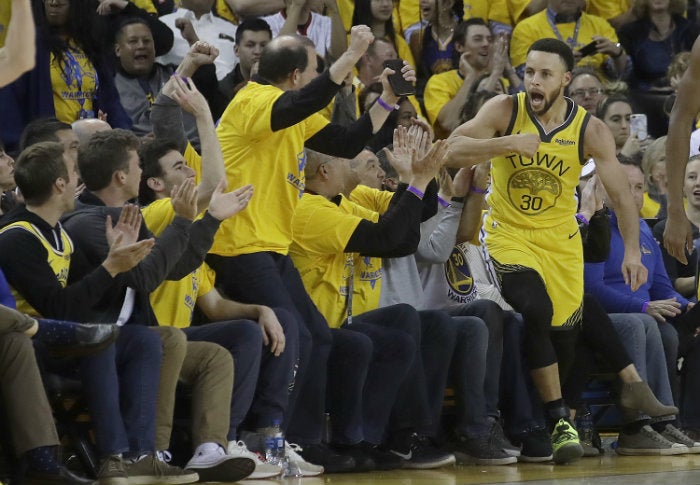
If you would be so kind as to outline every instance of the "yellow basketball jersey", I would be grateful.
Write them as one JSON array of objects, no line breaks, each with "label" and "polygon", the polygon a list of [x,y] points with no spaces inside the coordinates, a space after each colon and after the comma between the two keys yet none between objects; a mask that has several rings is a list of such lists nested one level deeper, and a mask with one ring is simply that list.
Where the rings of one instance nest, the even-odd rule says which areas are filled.
[{"label": "yellow basketball jersey", "polygon": [[514,153],[492,159],[492,183],[488,199],[493,219],[524,227],[553,227],[572,220],[577,208],[575,192],[582,166],[585,162],[583,151],[583,134],[591,116],[567,97],[568,113],[564,122],[557,128],[547,133],[526,104],[526,94],[522,92],[513,96],[514,106],[511,119],[505,135],[525,133],[539,134],[541,141],[538,150],[531,159]]},{"label": "yellow basketball jersey", "polygon": [[[62,287],[66,287],[67,283],[70,266],[71,255],[73,251],[73,242],[65,231],[61,229],[61,235],[63,251],[56,250],[44,236],[39,229],[29,222],[25,221],[18,221],[3,228],[0,232],[1,233],[11,230],[25,230],[37,238],[45,248],[47,252],[47,260]],[[41,316],[24,298],[21,294],[11,287],[12,293],[16,301],[16,307],[18,311],[36,317]]]}]

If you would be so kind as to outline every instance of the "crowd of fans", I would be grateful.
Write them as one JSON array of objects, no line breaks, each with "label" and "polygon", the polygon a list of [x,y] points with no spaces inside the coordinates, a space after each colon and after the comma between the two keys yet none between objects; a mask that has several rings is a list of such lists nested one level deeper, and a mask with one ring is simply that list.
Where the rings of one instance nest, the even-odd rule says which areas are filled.
[{"label": "crowd of fans", "polygon": [[[100,484],[181,483],[408,468],[428,469],[457,464],[502,465],[523,462],[564,462],[550,434],[553,424],[528,373],[523,319],[502,295],[489,256],[479,237],[490,186],[490,161],[454,144],[455,130],[474,118],[488,100],[523,92],[528,50],[537,39],[554,38],[570,46],[575,64],[564,94],[609,129],[640,216],[640,247],[649,280],[633,292],[621,271],[624,244],[613,202],[596,172],[596,160],[581,160],[578,221],[583,243],[586,318],[568,364],[559,367],[564,397],[587,457],[603,452],[582,396],[590,374],[601,368],[618,374],[623,421],[616,452],[629,455],[700,454],[700,374],[697,244],[684,265],[662,246],[669,191],[665,166],[668,120],[700,26],[685,0],[475,0],[0,0],[0,108],[0,213],[0,383],[9,438],[0,447],[25,462],[28,483],[94,483],[68,470],[58,459],[59,441],[39,371],[80,381],[100,465],[93,471]],[[695,232],[700,224],[700,132],[692,133],[684,190],[686,212]],[[186,433],[173,432],[176,401],[189,401]],[[454,415],[443,416],[443,397],[448,386],[454,393]],[[396,93],[391,75],[415,85],[414,93]],[[284,435],[280,462],[268,448]],[[400,73],[386,68],[386,61],[404,60]]]}]

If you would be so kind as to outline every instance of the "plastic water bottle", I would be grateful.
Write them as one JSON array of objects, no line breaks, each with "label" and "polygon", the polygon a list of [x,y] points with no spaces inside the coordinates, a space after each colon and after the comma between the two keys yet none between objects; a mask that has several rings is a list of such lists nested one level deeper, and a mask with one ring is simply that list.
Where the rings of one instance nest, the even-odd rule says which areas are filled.
[{"label": "plastic water bottle", "polygon": [[279,421],[275,421],[272,427],[269,428],[265,438],[265,458],[268,463],[276,465],[282,466],[285,458],[285,441],[283,433],[281,429]]}]

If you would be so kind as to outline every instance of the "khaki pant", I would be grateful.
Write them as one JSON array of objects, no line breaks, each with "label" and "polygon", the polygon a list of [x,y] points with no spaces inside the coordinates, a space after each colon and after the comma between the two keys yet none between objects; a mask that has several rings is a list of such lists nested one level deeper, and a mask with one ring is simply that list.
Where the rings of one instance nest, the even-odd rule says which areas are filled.
[{"label": "khaki pant", "polygon": [[[43,446],[55,446],[59,444],[52,411],[47,398],[37,364],[33,346],[29,337],[19,332],[0,333],[0,390],[6,408],[15,449],[18,454]],[[1,322],[0,327],[5,327],[11,323],[5,320]]]},{"label": "khaki pant", "polygon": [[229,352],[217,344],[206,342],[188,342],[184,333],[178,328],[161,326],[153,328],[160,334],[163,344],[163,353],[157,406],[156,429],[156,450],[165,450],[169,448],[171,435],[175,402],[175,391],[178,381],[192,387],[192,438],[194,447],[206,442],[215,442],[226,448],[230,417],[230,410],[234,376],[233,360]]}]

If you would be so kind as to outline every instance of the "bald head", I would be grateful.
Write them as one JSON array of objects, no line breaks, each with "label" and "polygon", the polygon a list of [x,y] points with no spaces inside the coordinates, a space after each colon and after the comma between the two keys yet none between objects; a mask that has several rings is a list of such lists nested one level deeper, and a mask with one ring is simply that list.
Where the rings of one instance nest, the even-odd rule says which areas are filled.
[{"label": "bald head", "polygon": [[90,138],[94,133],[111,130],[111,126],[105,121],[98,119],[79,119],[71,124],[73,131],[77,136],[81,146],[86,146]]},{"label": "bald head", "polygon": [[266,45],[262,53],[259,63],[258,74],[265,79],[274,84],[278,84],[284,82],[297,69],[301,72],[305,71],[309,63],[309,49],[300,36],[294,36],[285,35],[274,38]]}]

